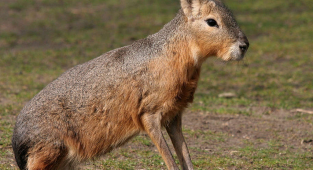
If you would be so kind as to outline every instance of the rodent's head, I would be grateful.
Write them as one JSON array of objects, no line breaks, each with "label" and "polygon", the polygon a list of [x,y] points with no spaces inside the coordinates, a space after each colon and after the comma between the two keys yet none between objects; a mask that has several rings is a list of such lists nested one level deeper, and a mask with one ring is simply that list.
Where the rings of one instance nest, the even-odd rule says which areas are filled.
[{"label": "rodent's head", "polygon": [[219,0],[180,0],[181,2],[182,9],[186,17],[187,24],[186,26],[189,32],[195,41],[197,48],[197,53],[205,58],[212,56],[216,56],[226,61],[231,60],[241,60],[244,56],[249,46],[249,43],[247,38],[241,30],[238,25],[229,9]]}]

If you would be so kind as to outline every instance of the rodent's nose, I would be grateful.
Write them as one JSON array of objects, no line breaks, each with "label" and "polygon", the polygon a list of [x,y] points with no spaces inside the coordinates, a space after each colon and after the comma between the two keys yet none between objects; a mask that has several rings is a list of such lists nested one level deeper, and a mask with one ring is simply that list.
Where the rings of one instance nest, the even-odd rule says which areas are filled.
[{"label": "rodent's nose", "polygon": [[246,52],[249,46],[249,44],[245,44],[243,45],[239,45],[239,47],[242,52]]},{"label": "rodent's nose", "polygon": [[240,45],[239,46],[240,49],[242,53],[246,52],[248,50],[249,46],[249,42],[247,38],[245,37],[241,39],[243,40],[242,41]]}]

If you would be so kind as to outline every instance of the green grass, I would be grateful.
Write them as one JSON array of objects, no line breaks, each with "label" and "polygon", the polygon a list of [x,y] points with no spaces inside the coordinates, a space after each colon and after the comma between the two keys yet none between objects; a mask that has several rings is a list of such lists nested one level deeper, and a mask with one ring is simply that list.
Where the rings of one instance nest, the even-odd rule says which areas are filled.
[{"label": "green grass", "polygon": [[[60,1],[50,0],[15,0],[6,2],[0,2],[0,17],[1,21],[0,32],[0,169],[12,169],[13,156],[10,142],[16,116],[25,104],[29,100],[50,82],[72,66],[85,62],[112,49],[123,46],[156,32],[166,23],[174,17],[179,8],[179,0],[83,0],[79,1],[69,0]],[[273,110],[283,110],[288,111],[296,108],[313,109],[313,55],[312,51],[313,37],[313,6],[311,0],[302,0],[298,1],[288,0],[262,0],[257,1],[249,0],[224,0],[235,15],[242,29],[246,34],[250,41],[251,46],[244,60],[240,62],[224,63],[216,59],[209,59],[204,63],[199,84],[194,103],[190,106],[192,112],[202,112],[206,114],[239,115],[253,118],[258,117],[256,108],[267,108],[265,115],[271,115]],[[226,169],[230,168],[245,169],[309,169],[313,167],[312,154],[312,147],[306,151],[292,149],[290,145],[282,151],[279,146],[267,144],[264,148],[249,142],[247,146],[239,146],[239,148],[226,147],[226,149],[234,149],[239,152],[225,154],[225,148],[216,149],[213,153],[206,151],[199,151],[198,146],[191,148],[194,166],[198,169]],[[104,160],[91,162],[95,167],[117,169],[133,169],[145,167],[152,169],[158,169],[165,168],[163,161],[156,151],[154,151],[152,142],[145,136],[139,136],[130,142],[134,145],[143,146],[147,149],[133,149],[129,150],[121,149],[106,156]],[[185,129],[185,133],[188,139],[198,138],[211,144],[220,143],[230,140],[231,135],[220,132],[204,131]],[[313,116],[304,114],[295,114],[284,121],[300,121],[312,125]],[[232,92],[237,96],[229,99],[217,97],[226,92]],[[279,143],[279,138],[273,140]]]}]

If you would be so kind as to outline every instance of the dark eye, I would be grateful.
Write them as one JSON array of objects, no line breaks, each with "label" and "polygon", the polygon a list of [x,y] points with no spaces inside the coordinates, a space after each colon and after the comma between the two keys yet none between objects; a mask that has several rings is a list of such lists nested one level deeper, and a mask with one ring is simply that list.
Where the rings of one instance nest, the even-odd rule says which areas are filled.
[{"label": "dark eye", "polygon": [[213,19],[209,19],[205,21],[207,22],[207,24],[211,27],[217,27],[218,29],[218,25],[217,22]]}]

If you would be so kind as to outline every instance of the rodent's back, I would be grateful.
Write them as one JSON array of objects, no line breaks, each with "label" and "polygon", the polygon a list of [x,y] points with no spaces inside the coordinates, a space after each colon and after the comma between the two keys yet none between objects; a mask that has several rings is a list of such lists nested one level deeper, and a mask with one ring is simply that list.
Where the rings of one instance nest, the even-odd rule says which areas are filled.
[{"label": "rodent's back", "polygon": [[[78,123],[83,123],[82,120],[89,116],[88,114],[93,105],[101,101],[105,101],[115,93],[122,86],[125,81],[131,77],[136,77],[142,79],[139,81],[143,82],[144,78],[142,70],[146,70],[146,65],[152,59],[158,55],[151,49],[154,45],[150,39],[146,38],[147,39],[140,40],[131,45],[113,50],[85,63],[75,66],[64,73],[58,78],[49,84],[30,101],[25,105],[17,119],[14,138],[19,138],[24,137],[41,140],[41,138],[58,137],[52,135],[66,133],[68,126],[68,118],[71,117],[70,120],[74,125]],[[51,128],[55,128],[61,132],[42,136],[44,131],[50,132]]]}]

